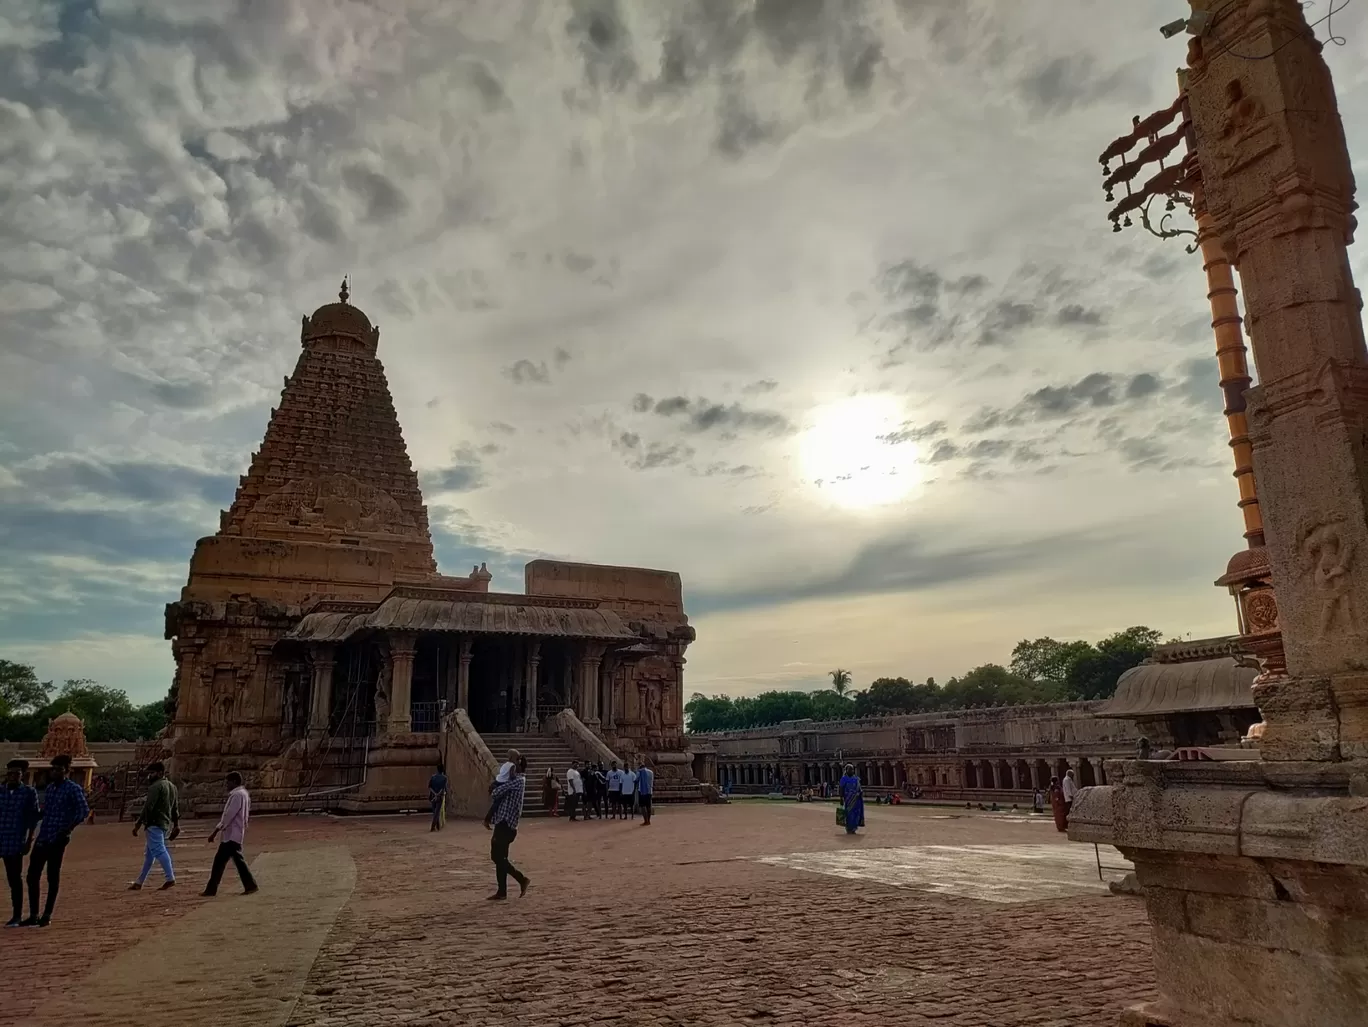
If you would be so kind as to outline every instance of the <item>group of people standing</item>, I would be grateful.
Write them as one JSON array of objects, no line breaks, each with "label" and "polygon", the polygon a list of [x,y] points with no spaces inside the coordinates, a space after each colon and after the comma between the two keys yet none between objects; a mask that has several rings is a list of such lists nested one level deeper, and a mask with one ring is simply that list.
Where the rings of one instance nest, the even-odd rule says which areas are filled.
[{"label": "group of people standing", "polygon": [[[605,772],[602,763],[591,764],[574,761],[566,773],[564,790],[566,797],[566,812],[569,820],[581,819],[587,821],[592,815],[600,819],[635,819],[640,812],[645,827],[650,825],[653,809],[654,773],[642,757],[634,769],[629,763],[620,768],[615,760]],[[559,816],[559,798],[562,788],[552,768],[548,768],[543,783],[543,801],[553,816]]]}]

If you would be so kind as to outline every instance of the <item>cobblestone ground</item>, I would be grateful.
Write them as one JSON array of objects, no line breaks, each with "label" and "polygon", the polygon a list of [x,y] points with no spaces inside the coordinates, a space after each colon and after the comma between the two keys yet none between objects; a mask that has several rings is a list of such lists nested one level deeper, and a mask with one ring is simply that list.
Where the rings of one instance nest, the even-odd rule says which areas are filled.
[{"label": "cobblestone ground", "polygon": [[420,819],[257,818],[247,838],[263,886],[256,896],[240,896],[233,874],[215,900],[198,898],[209,864],[208,823],[192,823],[173,849],[181,884],[169,892],[122,890],[140,862],[140,847],[123,824],[82,828],[68,856],[58,916],[50,928],[3,932],[0,950],[29,969],[23,990],[0,997],[0,1023],[40,1027],[207,1024],[213,1027],[424,1025],[899,1025],[1089,1027],[1115,1022],[1122,1007],[1154,996],[1142,905],[1100,891],[1091,847],[1069,846],[1047,821],[908,807],[869,810],[867,830],[852,840],[838,830],[828,805],[738,803],[730,806],[666,808],[649,828],[630,822],[525,821],[512,857],[534,882],[526,898],[493,903],[487,834],[477,824],[455,823],[433,836]]}]

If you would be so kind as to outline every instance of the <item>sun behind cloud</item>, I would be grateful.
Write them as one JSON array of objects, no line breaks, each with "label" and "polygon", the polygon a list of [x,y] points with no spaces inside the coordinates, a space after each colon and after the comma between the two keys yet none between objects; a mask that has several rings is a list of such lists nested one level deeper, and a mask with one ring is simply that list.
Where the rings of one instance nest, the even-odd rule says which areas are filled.
[{"label": "sun behind cloud", "polygon": [[925,477],[915,443],[891,439],[906,421],[906,412],[895,396],[874,394],[853,396],[818,408],[811,414],[811,425],[799,436],[799,456],[804,480],[829,501],[853,511],[893,505],[904,500]]}]

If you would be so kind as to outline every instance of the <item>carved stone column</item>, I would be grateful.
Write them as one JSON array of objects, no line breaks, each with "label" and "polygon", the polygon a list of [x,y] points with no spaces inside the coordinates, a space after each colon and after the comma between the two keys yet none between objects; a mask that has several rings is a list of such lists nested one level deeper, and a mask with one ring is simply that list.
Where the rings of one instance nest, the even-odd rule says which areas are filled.
[{"label": "carved stone column", "polygon": [[588,726],[597,728],[600,724],[598,680],[603,650],[600,646],[587,645],[583,653],[580,665],[580,684],[579,688],[584,708],[584,721]]},{"label": "carved stone column", "polygon": [[1254,690],[1265,724],[1260,759],[1217,762],[1130,760],[1107,766],[1108,785],[1081,790],[1069,818],[1071,840],[1113,843],[1134,862],[1151,922],[1158,1001],[1122,1015],[1125,1027],[1349,1027],[1362,1022],[1368,975],[1362,940],[1368,936],[1368,813],[1361,759],[1368,755],[1368,353],[1347,251],[1354,228],[1354,184],[1330,75],[1302,9],[1294,0],[1229,0],[1217,7],[1191,0],[1206,26],[1189,44],[1188,100],[1207,210],[1240,276],[1258,385],[1246,392],[1252,458],[1286,663],[1283,675],[1266,673]]},{"label": "carved stone column", "polygon": [[538,730],[540,725],[538,713],[538,697],[540,666],[540,642],[535,640],[530,643],[527,656],[527,728],[530,733]]},{"label": "carved stone column", "polygon": [[391,689],[389,720],[382,728],[387,735],[411,733],[411,688],[416,639],[414,635],[401,633],[388,636],[388,657],[391,669],[390,685]]},{"label": "carved stone column", "polygon": [[332,686],[335,662],[333,645],[319,645],[311,647],[312,678],[311,682],[309,730],[325,732],[329,729],[332,698]]},{"label": "carved stone column", "polygon": [[463,637],[459,639],[458,662],[458,670],[456,703],[459,708],[469,711],[469,677],[472,658],[472,648],[473,640],[469,637]]}]

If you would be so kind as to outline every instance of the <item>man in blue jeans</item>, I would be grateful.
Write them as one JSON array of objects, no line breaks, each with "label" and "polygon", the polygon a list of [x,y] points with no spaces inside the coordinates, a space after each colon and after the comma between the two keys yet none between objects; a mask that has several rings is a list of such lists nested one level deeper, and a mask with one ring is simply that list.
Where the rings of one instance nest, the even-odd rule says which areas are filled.
[{"label": "man in blue jeans", "polygon": [[161,865],[164,877],[161,891],[173,887],[176,881],[167,842],[176,838],[179,833],[178,795],[175,786],[166,778],[164,765],[159,761],[149,765],[147,772],[149,784],[146,798],[133,828],[135,838],[140,828],[145,828],[145,856],[141,871],[137,879],[129,886],[129,890],[141,890],[155,862]]}]

